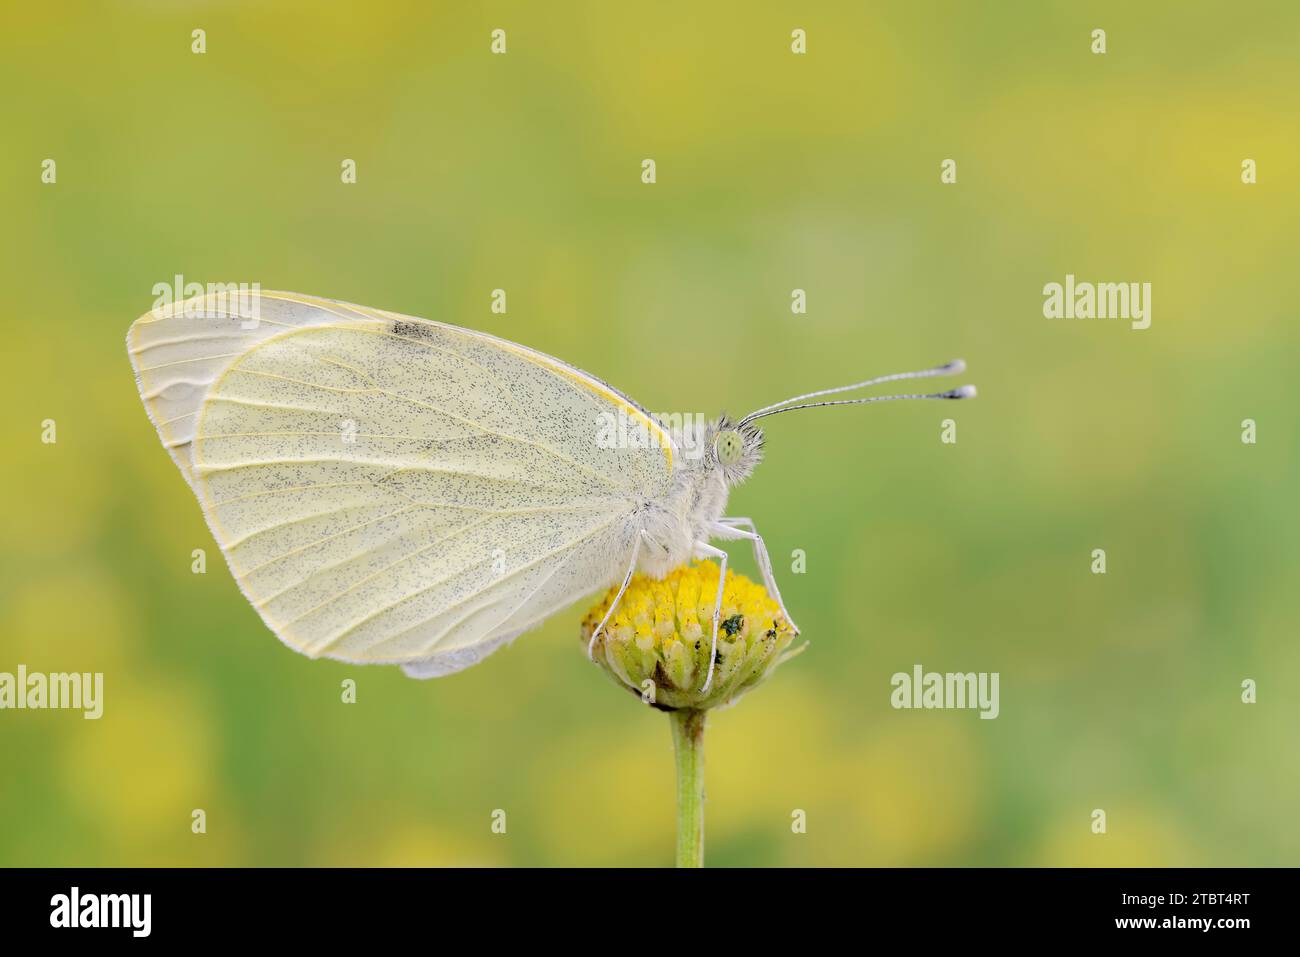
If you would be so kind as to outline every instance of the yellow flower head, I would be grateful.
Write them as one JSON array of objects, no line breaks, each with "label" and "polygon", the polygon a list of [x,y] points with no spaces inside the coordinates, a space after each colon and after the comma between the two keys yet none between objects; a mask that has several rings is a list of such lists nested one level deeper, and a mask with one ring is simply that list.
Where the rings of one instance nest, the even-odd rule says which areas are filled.
[{"label": "yellow flower head", "polygon": [[[778,607],[762,586],[729,571],[726,578],[719,621],[715,674],[708,692],[704,691],[712,637],[712,620],[720,567],[709,561],[675,569],[663,581],[636,574],[592,650],[593,659],[620,684],[661,710],[701,710],[728,704],[761,682],[778,664],[797,653],[788,649],[795,634]],[[581,629],[585,647],[619,589],[613,586],[587,614]]]}]

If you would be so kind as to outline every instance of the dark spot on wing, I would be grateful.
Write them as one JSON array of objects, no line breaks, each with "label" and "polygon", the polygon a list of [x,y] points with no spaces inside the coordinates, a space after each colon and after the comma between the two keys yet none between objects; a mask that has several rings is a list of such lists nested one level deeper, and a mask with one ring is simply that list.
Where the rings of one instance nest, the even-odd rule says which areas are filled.
[{"label": "dark spot on wing", "polygon": [[434,338],[434,327],[424,323],[404,321],[397,321],[392,324],[390,331],[393,335],[404,338],[420,340],[428,340]]}]

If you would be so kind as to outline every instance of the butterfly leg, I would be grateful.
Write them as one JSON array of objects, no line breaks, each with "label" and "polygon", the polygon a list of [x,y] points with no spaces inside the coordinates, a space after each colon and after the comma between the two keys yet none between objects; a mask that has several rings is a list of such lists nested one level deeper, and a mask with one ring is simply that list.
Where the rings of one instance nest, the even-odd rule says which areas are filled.
[{"label": "butterfly leg", "polygon": [[593,632],[589,643],[588,652],[589,660],[594,660],[594,648],[596,640],[603,630],[610,619],[629,585],[636,568],[642,541],[648,536],[645,531],[641,530],[635,539],[630,563],[626,574],[618,591],[601,621]]},{"label": "butterfly leg", "polygon": [[778,604],[784,617],[796,635],[801,631],[794,622],[783,602],[775,579],[769,554],[763,540],[751,518],[722,518],[715,526],[721,538],[737,538],[748,539],[752,543],[755,559],[760,571],[765,587]]},{"label": "butterfly leg", "polygon": [[720,571],[713,617],[711,646],[708,670],[702,690],[707,692],[711,685],[715,667],[717,651],[717,640],[720,614],[725,585],[728,556],[726,552],[706,542],[696,542],[694,548],[697,557],[705,557],[718,558],[720,565]]}]

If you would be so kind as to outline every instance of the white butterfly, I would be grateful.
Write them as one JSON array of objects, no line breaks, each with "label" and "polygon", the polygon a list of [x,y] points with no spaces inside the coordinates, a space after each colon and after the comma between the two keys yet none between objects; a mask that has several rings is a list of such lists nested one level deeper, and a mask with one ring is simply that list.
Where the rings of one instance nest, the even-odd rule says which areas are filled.
[{"label": "white butterfly", "polygon": [[[263,292],[236,297],[218,292],[153,310],[132,324],[127,341],[141,396],[164,444],[192,487],[240,588],[275,634],[297,652],[351,662],[400,664],[411,677],[437,677],[467,668],[582,595],[623,582],[596,634],[604,628],[637,567],[657,578],[693,558],[728,559],[709,539],[749,540],[768,593],[781,602],[764,541],[749,518],[724,517],[729,488],[747,477],[761,458],[762,434],[754,420],[793,409],[909,398],[962,398],[975,394],[971,386],[929,395],[885,396],[810,403],[805,401],[883,382],[960,372],[961,362],[794,397],[743,417],[667,430],[638,404],[600,380],[550,356],[478,331],[291,292]],[[598,442],[598,428],[611,414],[626,416],[653,442]],[[712,626],[715,646],[722,591],[721,576]]]}]

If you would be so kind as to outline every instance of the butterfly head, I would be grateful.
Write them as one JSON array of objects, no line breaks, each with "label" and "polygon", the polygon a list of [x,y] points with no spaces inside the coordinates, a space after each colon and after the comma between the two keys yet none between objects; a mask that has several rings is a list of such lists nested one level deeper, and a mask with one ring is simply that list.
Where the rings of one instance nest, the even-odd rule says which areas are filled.
[{"label": "butterfly head", "polygon": [[709,464],[720,469],[727,485],[736,485],[748,478],[762,458],[763,434],[761,429],[749,423],[737,423],[724,414],[715,422],[710,425],[705,445],[707,452]]}]

